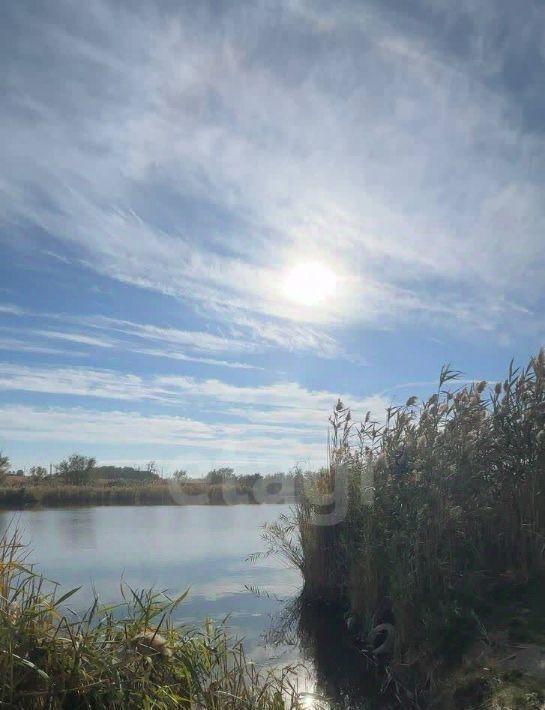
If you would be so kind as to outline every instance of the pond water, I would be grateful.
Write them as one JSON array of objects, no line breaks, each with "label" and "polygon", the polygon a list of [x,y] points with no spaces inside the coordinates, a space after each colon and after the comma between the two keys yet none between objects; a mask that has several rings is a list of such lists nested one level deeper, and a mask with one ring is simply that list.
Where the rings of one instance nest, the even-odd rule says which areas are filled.
[{"label": "pond water", "polygon": [[[70,601],[70,607],[76,611],[86,609],[93,599],[95,589],[103,603],[120,602],[120,580],[135,589],[154,588],[175,596],[190,587],[189,595],[175,612],[175,621],[199,624],[206,618],[221,621],[228,616],[227,623],[235,636],[244,638],[247,651],[258,662],[285,664],[304,660],[307,669],[302,675],[301,682],[306,691],[326,694],[337,699],[336,707],[360,707],[351,696],[375,695],[363,673],[362,663],[339,637],[339,623],[333,614],[318,613],[318,618],[308,609],[292,614],[301,586],[300,573],[272,557],[249,563],[247,555],[264,550],[261,534],[262,525],[289,511],[289,505],[185,506],[87,507],[0,512],[0,533],[15,522],[31,548],[30,560],[36,562],[38,570],[65,590],[84,585]],[[260,594],[248,591],[248,587],[259,588]]]}]

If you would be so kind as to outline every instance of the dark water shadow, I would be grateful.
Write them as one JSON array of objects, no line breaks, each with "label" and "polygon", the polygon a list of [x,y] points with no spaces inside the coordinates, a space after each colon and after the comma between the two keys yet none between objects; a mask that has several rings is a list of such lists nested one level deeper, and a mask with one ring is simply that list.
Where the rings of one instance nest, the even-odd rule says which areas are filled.
[{"label": "dark water shadow", "polygon": [[312,603],[301,596],[287,603],[280,613],[272,621],[271,627],[265,637],[265,642],[273,646],[294,646],[299,648],[301,659],[313,668],[317,695],[327,701],[327,707],[333,710],[386,710],[400,707],[400,702],[385,690],[385,670],[358,645],[353,636],[347,632],[344,616],[334,606]]}]

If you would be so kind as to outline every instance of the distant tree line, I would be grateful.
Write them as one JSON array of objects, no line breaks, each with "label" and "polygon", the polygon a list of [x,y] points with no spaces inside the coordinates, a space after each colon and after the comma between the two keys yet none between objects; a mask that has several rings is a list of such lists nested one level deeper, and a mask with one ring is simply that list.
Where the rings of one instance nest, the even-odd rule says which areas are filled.
[{"label": "distant tree line", "polygon": [[[97,466],[96,458],[74,453],[54,466],[54,470],[50,474],[44,466],[37,465],[30,468],[27,477],[35,484],[53,484],[57,482],[77,486],[96,484],[102,481],[125,483],[153,484],[161,480],[156,462],[151,460],[144,468],[108,465]],[[268,488],[274,490],[275,486],[279,488],[286,480],[293,479],[297,482],[302,476],[302,472],[298,470],[288,473],[279,473],[263,475],[259,473],[237,475],[233,468],[226,466],[212,469],[203,477],[190,476],[186,469],[176,469],[171,477],[179,483],[199,482],[214,486],[228,484],[251,489],[258,481],[264,481]],[[11,473],[9,458],[0,452],[0,485],[5,482],[5,477]],[[17,471],[15,475],[24,475],[24,471]]]},{"label": "distant tree line", "polygon": [[[100,481],[123,481],[141,483],[156,481],[160,479],[155,462],[149,462],[143,470],[129,466],[115,466],[109,465],[97,466],[95,458],[84,456],[75,452],[54,466],[54,470],[50,474],[44,466],[37,465],[30,467],[27,477],[35,483],[40,483],[60,481],[66,484],[79,485],[86,485]],[[19,470],[14,472],[10,471],[10,460],[0,452],[0,484],[5,482],[6,476],[23,476],[25,471]]]}]

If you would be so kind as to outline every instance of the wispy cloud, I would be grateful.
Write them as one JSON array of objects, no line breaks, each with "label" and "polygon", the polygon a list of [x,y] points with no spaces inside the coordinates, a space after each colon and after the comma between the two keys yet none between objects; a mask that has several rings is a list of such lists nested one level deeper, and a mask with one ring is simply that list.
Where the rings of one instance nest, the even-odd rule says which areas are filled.
[{"label": "wispy cloud", "polygon": [[45,249],[42,253],[46,256],[50,257],[51,258],[64,264],[69,264],[72,262],[67,257],[51,250]]},{"label": "wispy cloud", "polygon": [[[12,139],[5,145],[3,214],[10,222],[32,221],[66,244],[93,269],[121,281],[214,307],[227,307],[247,314],[310,322],[383,324],[418,317],[477,330],[516,324],[516,306],[529,306],[543,283],[545,263],[541,246],[545,217],[542,172],[545,144],[542,134],[529,130],[520,113],[520,97],[509,90],[501,71],[521,24],[508,25],[502,42],[497,14],[444,6],[433,22],[444,23],[434,31],[416,18],[412,22],[374,3],[280,3],[283,32],[257,4],[251,11],[234,4],[221,11],[219,34],[217,10],[203,3],[200,13],[185,7],[168,12],[98,0],[70,27],[63,21],[61,5],[47,19],[15,9],[12,20],[47,57],[56,84],[38,79],[29,61],[9,62],[7,98],[0,127]],[[339,296],[317,309],[305,309],[282,298],[283,269],[310,256],[327,262],[339,273]],[[199,224],[178,226],[182,214],[160,219],[147,196],[166,184],[181,197],[208,205],[224,216],[222,228],[200,238]],[[463,50],[455,52],[439,30],[455,26],[462,15],[467,24]],[[58,79],[67,66],[76,67],[67,93]],[[539,67],[542,61],[538,43],[528,45]],[[487,45],[481,37],[496,37]]]},{"label": "wispy cloud", "polygon": [[[10,305],[10,315],[30,315],[42,321],[57,324],[56,328],[19,329],[19,334],[26,334],[104,348],[117,348],[152,356],[199,362],[238,369],[257,369],[253,364],[202,357],[202,354],[255,354],[274,348],[290,351],[305,351],[324,357],[346,357],[334,338],[313,328],[297,324],[253,318],[235,311],[226,312],[223,308],[219,321],[215,326],[216,330],[224,333],[215,333],[198,330],[187,330],[96,315],[75,316],[64,313],[30,312]],[[153,343],[153,348],[140,345],[141,341]],[[97,337],[97,330],[104,334]],[[64,329],[58,330],[61,322]]]},{"label": "wispy cloud", "polygon": [[[337,399],[339,394],[323,390],[309,390],[294,382],[281,382],[258,386],[240,386],[216,379],[199,379],[187,376],[159,375],[145,377],[127,373],[79,367],[35,367],[16,365],[0,364],[0,391],[22,391],[60,395],[132,401],[154,400],[162,403],[187,407],[190,402],[207,411],[225,414],[224,404],[248,406],[245,415],[243,409],[232,409],[231,413],[250,420],[257,414],[253,408],[262,408],[265,416],[267,411],[282,410],[291,424],[298,417],[303,424],[310,415],[310,421],[316,422],[321,415],[324,424]],[[384,409],[385,401],[378,396],[367,399],[360,399],[345,393],[342,398],[360,412],[370,409],[379,416]]]},{"label": "wispy cloud", "polygon": [[[52,355],[61,355],[65,354],[65,351],[56,348],[52,348],[29,342],[11,338],[0,338],[0,350],[15,352],[22,352]],[[86,353],[75,351],[71,351],[70,355],[80,357],[87,355]]]},{"label": "wispy cloud", "polygon": [[80,322],[84,322],[93,327],[163,344],[185,346],[201,352],[242,353],[255,353],[274,347],[289,351],[307,351],[326,357],[341,356],[341,348],[332,337],[305,326],[291,323],[284,323],[252,318],[231,310],[228,314],[223,311],[221,317],[227,324],[224,328],[230,335],[218,335],[211,333],[145,324],[98,316],[80,319]]},{"label": "wispy cloud", "polygon": [[[0,427],[6,439],[12,443],[30,441],[50,445],[60,442],[67,446],[77,443],[99,448],[115,444],[129,461],[135,448],[148,447],[151,457],[155,445],[179,447],[185,460],[197,461],[199,469],[206,470],[214,461],[271,470],[290,467],[300,462],[313,466],[323,465],[326,456],[328,416],[337,400],[337,394],[321,390],[309,390],[292,381],[254,387],[238,386],[217,380],[203,380],[187,377],[157,376],[147,378],[109,371],[80,368],[35,368],[0,365],[0,391],[23,391],[61,397],[69,402],[85,397],[86,406],[36,406],[10,405],[0,406]],[[359,399],[346,393],[343,401],[353,407],[356,417],[369,410],[377,420],[383,419],[387,401],[379,395]],[[140,412],[97,409],[86,404],[99,399],[129,403],[135,408],[143,401],[162,408],[168,407],[166,413],[150,414]]]},{"label": "wispy cloud", "polygon": [[72,396],[79,396],[130,401],[151,399],[165,402],[172,401],[173,390],[168,391],[153,383],[146,382],[144,378],[134,375],[118,373],[112,371],[70,367],[60,368],[46,368],[0,364],[0,390],[9,391],[21,391]]},{"label": "wispy cloud", "polygon": [[349,357],[343,351],[339,343],[330,335],[323,331],[303,325],[283,320],[252,317],[245,311],[235,308],[216,308],[212,311],[230,326],[231,330],[245,331],[255,342],[289,351],[308,351],[328,358],[341,357]]},{"label": "wispy cloud", "polygon": [[127,447],[134,446],[136,441],[140,445],[163,445],[183,447],[189,457],[200,451],[202,461],[220,460],[233,461],[247,459],[268,465],[275,464],[293,465],[298,461],[305,460],[324,461],[326,454],[324,443],[304,435],[263,425],[241,424],[208,424],[188,418],[169,415],[147,416],[137,412],[102,411],[79,408],[52,408],[42,409],[20,405],[0,406],[0,426],[11,441],[61,442],[69,444],[122,444]]},{"label": "wispy cloud", "polygon": [[114,343],[103,338],[95,337],[80,333],[69,332],[49,330],[40,330],[38,329],[33,331],[33,334],[47,338],[58,339],[66,341],[95,347],[108,348],[114,347]]},{"label": "wispy cloud", "polygon": [[159,343],[164,343],[190,347],[198,351],[213,352],[255,352],[258,348],[257,344],[241,339],[225,337],[206,332],[185,330],[176,328],[162,327],[150,324],[144,324],[102,316],[83,318],[78,320],[93,327]]},{"label": "wispy cloud", "polygon": [[4,303],[0,303],[0,314],[12,315],[19,316],[25,315],[26,311],[22,308],[14,304]]},{"label": "wispy cloud", "polygon": [[198,362],[214,366],[236,369],[251,370],[263,370],[264,368],[252,364],[234,361],[221,360],[194,355],[190,355],[179,351],[148,348],[140,348],[134,347],[129,350],[134,353],[137,353],[155,357],[165,358],[179,361],[194,362]]}]

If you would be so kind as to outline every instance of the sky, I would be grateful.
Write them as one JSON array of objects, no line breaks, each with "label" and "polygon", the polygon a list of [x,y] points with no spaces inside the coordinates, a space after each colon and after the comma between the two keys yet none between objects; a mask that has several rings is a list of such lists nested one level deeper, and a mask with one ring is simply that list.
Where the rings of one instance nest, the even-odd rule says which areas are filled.
[{"label": "sky", "polygon": [[327,457],[327,417],[339,396],[358,419],[369,409],[379,419],[388,405],[433,393],[441,366],[449,362],[468,379],[501,380],[511,359],[523,365],[545,342],[545,5],[537,2],[417,0],[286,0],[241,2],[161,0],[21,0],[0,6],[0,447],[16,469],[57,462],[75,450],[102,463],[141,465],[153,458],[166,475],[181,467],[196,475],[229,464],[241,473],[323,465]]}]

